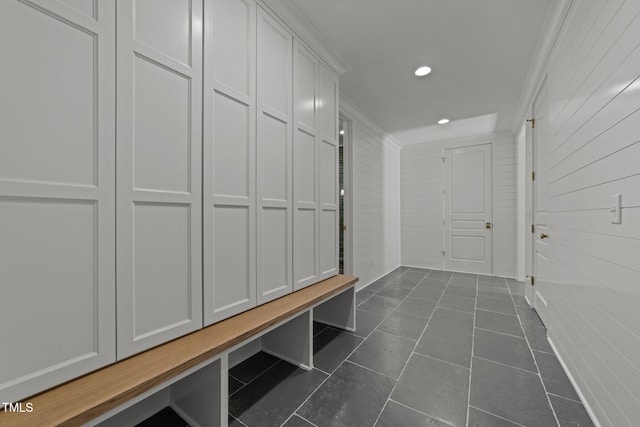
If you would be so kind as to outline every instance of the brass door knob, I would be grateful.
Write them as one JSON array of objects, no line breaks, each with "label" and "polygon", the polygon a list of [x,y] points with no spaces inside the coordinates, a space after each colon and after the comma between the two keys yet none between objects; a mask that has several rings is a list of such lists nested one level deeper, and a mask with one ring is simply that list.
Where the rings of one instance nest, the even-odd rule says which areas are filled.
[{"label": "brass door knob", "polygon": [[488,229],[492,229],[492,224],[490,222],[486,222],[485,226],[487,230]]},{"label": "brass door knob", "polygon": [[540,239],[545,239],[549,237],[548,234],[544,233],[541,233],[540,235]]}]

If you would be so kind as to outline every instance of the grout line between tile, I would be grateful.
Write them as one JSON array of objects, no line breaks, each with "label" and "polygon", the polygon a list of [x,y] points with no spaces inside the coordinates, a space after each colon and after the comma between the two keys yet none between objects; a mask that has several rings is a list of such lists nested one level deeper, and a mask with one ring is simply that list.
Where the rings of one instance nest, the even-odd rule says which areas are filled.
[{"label": "grout line between tile", "polygon": [[283,359],[278,359],[277,361],[270,366],[265,369],[260,373],[254,377],[251,381],[249,381],[233,393],[228,396],[230,397],[236,394],[237,393],[248,385],[252,383],[258,378],[271,369],[275,366],[282,362],[289,363],[282,360]]},{"label": "grout line between tile", "polygon": [[462,368],[466,370],[470,370],[470,367],[465,366],[445,360],[435,357],[428,355],[415,351],[411,353],[413,354],[411,355],[416,355],[422,357],[431,359],[444,363],[451,365],[455,367]]},{"label": "grout line between tile", "polygon": [[[524,334],[525,340],[529,349],[532,358],[537,370],[538,370],[538,375],[547,399],[547,402],[556,421],[557,426],[560,427],[560,423],[558,417],[554,408],[552,404],[545,384],[542,378],[542,374],[528,339],[526,333],[524,333],[524,328],[522,320],[519,312],[516,307],[516,314],[522,330]],[[511,291],[511,287],[508,286],[510,296],[515,308],[515,300],[513,299],[513,295]]]},{"label": "grout line between tile", "polygon": [[521,427],[526,427],[526,426],[514,421],[498,415],[483,409],[470,405],[469,406],[469,407],[493,416],[500,419],[504,420]]},{"label": "grout line between tile", "polygon": [[468,384],[468,396],[466,412],[466,425],[470,424],[469,423],[469,419],[470,413],[469,408],[470,404],[471,384],[471,380],[473,364],[474,353],[475,331],[477,303],[479,277],[476,282],[476,297],[474,302],[473,323],[471,342],[471,349],[470,362]]},{"label": "grout line between tile", "polygon": [[229,417],[233,418],[236,421],[240,424],[245,427],[249,427],[247,425],[238,418],[229,413],[228,416]]},{"label": "grout line between tile", "polygon": [[385,408],[388,403],[388,402],[392,402],[403,407],[415,412],[419,413],[433,419],[435,419],[441,422],[450,426],[454,427],[456,427],[451,424],[450,423],[430,414],[427,413],[410,407],[402,403],[389,398],[387,401],[387,404],[385,404]]},{"label": "grout line between tile", "polygon": [[359,364],[348,359],[346,359],[341,365],[341,366],[345,363],[349,363],[369,371],[380,375],[390,379],[397,382],[397,378],[394,378],[386,374],[380,372],[368,367]]},{"label": "grout line between tile", "polygon": [[516,338],[524,339],[523,336],[519,336],[511,334],[505,333],[506,332],[497,331],[490,329],[478,327],[476,325],[475,329],[498,334],[503,335],[504,335]]},{"label": "grout line between tile", "polygon": [[497,364],[503,366],[515,369],[526,373],[535,375],[540,377],[539,373],[518,367],[510,365],[480,356],[474,356],[474,357],[479,359],[485,361]]},{"label": "grout line between tile", "polygon": [[[387,404],[396,388],[410,360],[413,356],[418,345],[429,325],[433,317],[433,312],[435,312],[435,307],[431,315],[417,340],[411,353],[404,365],[398,377],[398,379],[391,390],[383,407],[384,408]],[[445,287],[442,294],[436,304],[436,308],[443,296],[450,282],[453,275],[451,275],[448,279]],[[374,427],[378,421],[382,412],[381,410],[374,423]],[[424,281],[428,277],[428,273],[425,278]]]},{"label": "grout line between tile", "polygon": [[581,401],[573,399],[554,393],[548,392],[549,395],[552,396],[564,399],[572,402],[579,403],[582,405],[584,404]]}]

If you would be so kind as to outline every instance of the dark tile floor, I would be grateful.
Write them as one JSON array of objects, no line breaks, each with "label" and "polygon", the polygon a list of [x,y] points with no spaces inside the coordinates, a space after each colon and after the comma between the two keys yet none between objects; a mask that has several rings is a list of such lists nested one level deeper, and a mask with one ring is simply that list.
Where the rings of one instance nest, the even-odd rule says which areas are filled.
[{"label": "dark tile floor", "polygon": [[594,426],[546,339],[546,329],[524,299],[524,284],[508,279],[486,276],[401,267],[357,293],[357,331],[351,333],[314,323],[314,369],[308,372],[260,352],[229,371],[229,425],[235,427],[301,426],[362,427],[462,426],[483,427],[518,426]]},{"label": "dark tile floor", "polygon": [[235,426],[421,426],[592,426],[587,413],[547,342],[545,328],[523,297],[524,285],[511,279],[401,267],[357,293],[357,332],[349,333],[319,324],[314,325],[314,370],[306,372],[261,352],[230,371],[230,425]]}]

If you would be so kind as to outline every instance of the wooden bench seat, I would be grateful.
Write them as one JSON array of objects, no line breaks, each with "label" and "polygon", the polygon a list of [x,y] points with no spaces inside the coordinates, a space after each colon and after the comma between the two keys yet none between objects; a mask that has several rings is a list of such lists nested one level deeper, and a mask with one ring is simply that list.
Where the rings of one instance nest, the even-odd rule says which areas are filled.
[{"label": "wooden bench seat", "polygon": [[338,275],[230,318],[91,373],[24,400],[33,404],[33,413],[0,412],[0,426],[18,427],[23,426],[79,426],[164,383],[182,373],[244,342],[274,326],[340,293],[355,284],[359,278],[351,276]]}]

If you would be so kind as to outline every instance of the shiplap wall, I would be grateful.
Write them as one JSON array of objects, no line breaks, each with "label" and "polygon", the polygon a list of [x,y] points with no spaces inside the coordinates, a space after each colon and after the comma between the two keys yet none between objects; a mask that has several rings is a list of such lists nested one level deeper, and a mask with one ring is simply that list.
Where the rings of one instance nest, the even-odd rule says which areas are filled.
[{"label": "shiplap wall", "polygon": [[359,113],[356,108],[345,99],[341,99],[340,109],[351,121],[353,153],[353,274],[360,277],[358,288],[362,288],[400,265],[400,146],[395,140],[377,128]]},{"label": "shiplap wall", "polygon": [[[549,257],[551,268],[545,295],[550,313],[549,336],[597,422],[604,426],[637,426],[640,421],[640,2],[617,0],[573,1],[541,79],[546,75],[548,84],[548,170],[535,172],[549,183]],[[622,193],[622,224],[617,225],[610,222],[611,195]]]},{"label": "shiplap wall", "polygon": [[401,259],[403,265],[442,269],[443,265],[442,249],[443,245],[442,221],[443,203],[442,192],[443,188],[442,155],[443,149],[461,146],[484,144],[492,144],[493,170],[493,274],[508,277],[515,277],[517,265],[516,252],[516,215],[517,203],[516,162],[514,138],[510,133],[495,134],[445,141],[406,145],[401,150]]}]

